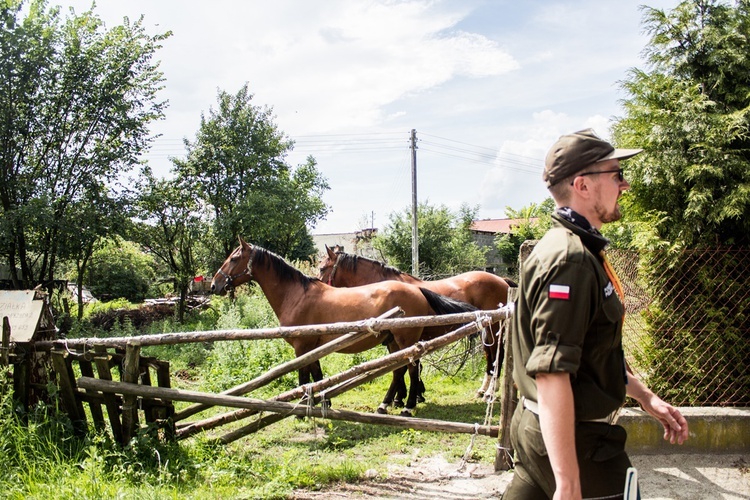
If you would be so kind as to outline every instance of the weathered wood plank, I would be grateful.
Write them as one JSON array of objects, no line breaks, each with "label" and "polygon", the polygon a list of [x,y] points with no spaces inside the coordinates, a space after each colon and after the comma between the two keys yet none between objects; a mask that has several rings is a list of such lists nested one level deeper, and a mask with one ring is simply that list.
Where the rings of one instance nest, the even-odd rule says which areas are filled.
[{"label": "weathered wood plank", "polygon": [[440,432],[467,433],[497,437],[499,426],[488,426],[410,417],[364,413],[346,410],[340,410],[303,406],[291,403],[250,398],[206,393],[177,389],[171,389],[128,383],[118,383],[81,376],[78,380],[78,387],[121,394],[126,397],[159,398],[203,403],[213,405],[253,409],[259,411],[267,411],[287,415],[311,416],[321,418],[387,425],[403,428]]},{"label": "weathered wood plank", "polygon": [[[128,394],[123,397],[122,414],[122,421],[123,443],[126,444],[134,437],[138,422],[137,394]],[[123,371],[123,384],[138,385],[139,371],[140,346],[136,344],[129,344],[126,348],[125,361]]]},{"label": "weathered wood plank", "polygon": [[67,351],[61,350],[52,350],[52,357],[53,366],[58,377],[58,382],[62,403],[73,424],[75,433],[81,436],[85,434],[87,425],[81,401],[76,398],[75,378],[71,366],[66,360]]},{"label": "weathered wood plank", "polygon": [[[105,393],[104,396],[105,405],[113,436],[116,442],[124,445],[123,438],[121,420],[121,413],[120,404],[117,397],[111,393]],[[105,346],[95,346],[94,350],[96,354],[94,361],[96,365],[99,379],[111,381],[112,379],[110,368],[110,357]]]},{"label": "weathered wood plank", "polygon": [[[124,347],[129,343],[135,343],[143,347],[148,346],[217,341],[268,339],[341,334],[373,330],[378,331],[419,326],[442,326],[460,324],[476,320],[479,316],[491,318],[494,322],[509,317],[508,310],[501,308],[493,310],[435,316],[420,316],[392,319],[372,319],[321,325],[294,326],[248,330],[250,329],[189,332],[182,332],[126,337],[67,339],[67,344],[70,348],[86,346],[101,345],[112,347]],[[36,350],[50,349],[54,343],[47,341],[35,342]]]},{"label": "weathered wood plank", "polygon": [[[89,403],[89,407],[96,430],[101,431],[105,429],[105,421],[101,406],[101,402],[97,402],[92,399]],[[82,376],[94,377],[93,367],[91,361],[85,360],[80,360],[79,364]]]}]

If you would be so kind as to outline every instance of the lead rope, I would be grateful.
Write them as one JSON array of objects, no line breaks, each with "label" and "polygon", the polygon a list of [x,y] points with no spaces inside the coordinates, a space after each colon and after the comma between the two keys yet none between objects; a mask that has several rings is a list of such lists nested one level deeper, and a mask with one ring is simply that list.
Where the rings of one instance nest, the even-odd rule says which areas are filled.
[{"label": "lead rope", "polygon": [[[499,375],[499,364],[501,361],[499,358],[500,354],[501,342],[503,342],[504,336],[505,321],[499,327],[495,338],[496,348],[492,370],[492,375],[490,379],[489,385],[485,392],[485,397],[489,392],[490,397],[485,399],[490,403],[494,404],[495,396],[497,389],[497,382]],[[486,327],[491,332],[491,324]]]},{"label": "lead rope", "polygon": [[[618,276],[610,262],[604,250],[603,249],[600,253],[603,262],[603,266],[608,277],[612,283],[619,298],[625,308],[625,299],[624,290],[620,280]],[[624,326],[625,317],[624,312],[622,318]]]},{"label": "lead rope", "polygon": [[[624,329],[625,315],[625,298],[623,286],[617,274],[607,256],[606,252],[603,249],[600,253],[605,271],[613,286],[623,306],[622,324]],[[614,425],[617,422],[621,408],[617,408],[609,417],[609,421],[610,425]],[[626,360],[623,358],[624,368],[625,371],[629,371]]]}]

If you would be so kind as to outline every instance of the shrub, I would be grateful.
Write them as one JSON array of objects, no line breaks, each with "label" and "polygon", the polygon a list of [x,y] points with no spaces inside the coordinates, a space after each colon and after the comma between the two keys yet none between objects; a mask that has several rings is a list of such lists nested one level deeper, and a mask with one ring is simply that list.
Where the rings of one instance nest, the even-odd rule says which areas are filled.
[{"label": "shrub", "polygon": [[109,300],[119,298],[124,298],[131,302],[141,302],[145,298],[151,282],[155,279],[155,264],[153,258],[142,252],[134,243],[119,239],[108,242],[93,254],[84,282],[94,296],[102,300]]}]

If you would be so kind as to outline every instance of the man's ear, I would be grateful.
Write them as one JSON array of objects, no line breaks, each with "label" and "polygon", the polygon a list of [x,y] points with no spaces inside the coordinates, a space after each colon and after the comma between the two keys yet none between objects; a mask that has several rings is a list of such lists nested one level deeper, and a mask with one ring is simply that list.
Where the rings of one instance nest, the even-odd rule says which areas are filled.
[{"label": "man's ear", "polygon": [[572,190],[580,196],[586,198],[590,196],[591,192],[590,188],[590,184],[584,176],[578,176],[573,179]]}]

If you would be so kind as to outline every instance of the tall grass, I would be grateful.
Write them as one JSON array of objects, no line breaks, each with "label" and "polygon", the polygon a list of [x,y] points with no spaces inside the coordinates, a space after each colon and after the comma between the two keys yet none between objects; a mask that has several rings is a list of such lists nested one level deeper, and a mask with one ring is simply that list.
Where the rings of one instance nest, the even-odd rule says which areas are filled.
[{"label": "tall grass", "polygon": [[[367,470],[375,470],[381,479],[387,477],[389,467],[438,454],[455,462],[461,458],[471,438],[467,435],[451,435],[318,419],[287,419],[229,445],[218,445],[211,439],[227,431],[223,428],[176,443],[159,440],[153,429],[143,428],[127,446],[121,447],[106,434],[98,434],[91,430],[85,438],[74,437],[71,423],[55,404],[38,407],[23,416],[14,407],[7,379],[0,379],[0,490],[4,498],[65,498],[88,499],[115,498],[193,499],[204,498],[290,498],[296,489],[316,490],[336,482],[357,482]],[[144,348],[144,354],[169,360],[174,375],[172,384],[216,392],[246,381],[295,355],[283,340],[220,342]],[[472,398],[483,369],[483,360],[480,353],[458,373],[451,376],[430,367],[429,359],[424,374],[428,402],[419,406],[419,416],[482,424],[486,407]],[[210,309],[191,316],[188,324],[178,325],[169,319],[149,326],[147,332],[133,332],[126,324],[119,333],[128,334],[276,326],[276,321],[264,297],[247,287],[234,301],[214,296]],[[390,375],[364,385],[335,398],[333,407],[374,412],[390,382]],[[324,373],[331,374],[386,353],[381,347],[356,355],[332,355],[323,360]],[[470,459],[487,462],[494,460],[495,441],[490,438],[478,438]],[[268,396],[296,386],[296,375],[290,374],[253,396]]]}]

